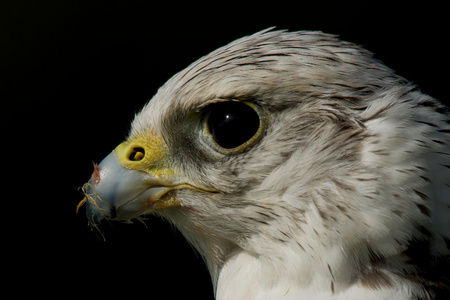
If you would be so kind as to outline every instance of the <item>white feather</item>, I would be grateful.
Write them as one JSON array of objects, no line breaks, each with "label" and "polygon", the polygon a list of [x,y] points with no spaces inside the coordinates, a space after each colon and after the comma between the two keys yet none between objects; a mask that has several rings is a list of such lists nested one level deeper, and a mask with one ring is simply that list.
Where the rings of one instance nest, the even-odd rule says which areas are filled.
[{"label": "white feather", "polygon": [[[353,44],[340,41],[334,36],[313,32],[264,31],[238,40],[205,56],[169,80],[136,118],[132,125],[131,137],[147,130],[154,130],[172,149],[176,170],[194,185],[199,182],[221,192],[212,194],[189,190],[176,190],[176,196],[183,206],[158,212],[173,222],[205,259],[211,273],[218,299],[396,299],[435,298],[448,288],[449,272],[434,262],[449,263],[450,225],[450,145],[448,113],[437,101],[415,90],[413,86],[374,58],[370,53]],[[233,155],[218,154],[201,139],[201,109],[217,100],[250,101],[268,113],[269,121],[261,141],[244,151]],[[442,272],[442,278],[436,278],[436,272]]]}]

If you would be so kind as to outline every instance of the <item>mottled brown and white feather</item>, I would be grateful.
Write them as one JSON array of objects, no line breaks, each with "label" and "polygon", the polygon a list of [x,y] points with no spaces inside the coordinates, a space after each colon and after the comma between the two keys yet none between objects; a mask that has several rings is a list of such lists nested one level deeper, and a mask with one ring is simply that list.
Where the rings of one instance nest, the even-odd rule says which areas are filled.
[{"label": "mottled brown and white feather", "polygon": [[[130,137],[150,128],[165,140],[181,173],[221,192],[212,194],[189,190],[173,191],[184,207],[161,210],[161,215],[173,222],[195,248],[203,255],[211,273],[218,299],[418,299],[443,299],[450,296],[450,122],[448,110],[433,98],[422,93],[411,83],[396,74],[373,57],[371,53],[351,43],[340,41],[337,37],[319,32],[263,31],[231,43],[198,60],[168,81],[134,120]],[[268,125],[258,143],[239,153],[228,155],[217,153],[203,143],[197,126],[192,117],[210,102],[223,100],[248,101],[264,109],[268,116]]]}]

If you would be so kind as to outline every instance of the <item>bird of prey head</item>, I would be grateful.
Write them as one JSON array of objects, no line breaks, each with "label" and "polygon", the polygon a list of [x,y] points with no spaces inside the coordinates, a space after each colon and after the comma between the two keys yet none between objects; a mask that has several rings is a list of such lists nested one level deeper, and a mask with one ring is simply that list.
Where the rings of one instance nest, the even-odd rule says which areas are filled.
[{"label": "bird of prey head", "polygon": [[90,181],[83,187],[89,223],[96,228],[102,220],[129,220],[145,214],[157,214],[169,220],[203,256],[210,271],[217,299],[437,299],[450,297],[450,249],[450,112],[436,100],[422,93],[413,85],[372,57],[371,53],[351,43],[341,41],[334,36],[317,32],[292,32],[267,30],[237,40],[198,60],[165,83],[134,120],[128,137],[97,166]]}]

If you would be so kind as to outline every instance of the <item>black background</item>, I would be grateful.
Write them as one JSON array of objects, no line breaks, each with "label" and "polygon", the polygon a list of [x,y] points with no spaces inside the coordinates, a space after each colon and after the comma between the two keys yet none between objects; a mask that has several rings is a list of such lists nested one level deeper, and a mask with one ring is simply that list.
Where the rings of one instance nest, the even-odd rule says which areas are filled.
[{"label": "black background", "polygon": [[6,287],[14,288],[15,295],[32,293],[37,296],[79,297],[147,297],[151,299],[213,299],[209,275],[202,260],[168,223],[150,216],[146,227],[141,224],[128,225],[117,223],[103,225],[106,242],[89,230],[83,208],[79,216],[75,215],[75,207],[82,198],[79,188],[91,176],[93,161],[98,162],[123,140],[134,115],[167,79],[198,58],[235,39],[272,26],[292,30],[319,30],[340,35],[343,39],[363,45],[399,74],[419,85],[423,91],[444,102],[448,102],[448,23],[444,14],[448,8],[431,4],[398,6],[373,1],[369,4],[342,3],[329,5],[322,2],[316,5],[299,2],[245,3],[157,4],[153,1],[4,1],[0,2],[0,104],[2,141],[1,148],[3,177],[2,186],[2,269],[7,279]]}]

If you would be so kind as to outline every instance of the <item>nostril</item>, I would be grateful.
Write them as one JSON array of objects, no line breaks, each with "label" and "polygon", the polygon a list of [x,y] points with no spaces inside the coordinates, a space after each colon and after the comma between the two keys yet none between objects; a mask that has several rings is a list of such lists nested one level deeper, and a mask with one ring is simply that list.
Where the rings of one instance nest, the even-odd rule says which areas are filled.
[{"label": "nostril", "polygon": [[144,148],[140,147],[134,147],[132,150],[132,151],[129,156],[129,160],[132,161],[139,161],[143,159],[145,155],[145,151]]}]

